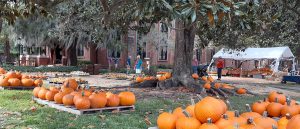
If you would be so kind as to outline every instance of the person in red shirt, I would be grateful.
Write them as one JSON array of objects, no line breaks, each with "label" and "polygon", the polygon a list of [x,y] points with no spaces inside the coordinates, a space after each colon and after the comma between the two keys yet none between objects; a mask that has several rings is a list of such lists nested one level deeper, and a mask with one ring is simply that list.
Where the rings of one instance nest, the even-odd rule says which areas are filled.
[{"label": "person in red shirt", "polygon": [[224,60],[220,57],[219,57],[216,64],[217,68],[218,79],[216,80],[221,80],[222,72],[223,67],[224,69]]}]

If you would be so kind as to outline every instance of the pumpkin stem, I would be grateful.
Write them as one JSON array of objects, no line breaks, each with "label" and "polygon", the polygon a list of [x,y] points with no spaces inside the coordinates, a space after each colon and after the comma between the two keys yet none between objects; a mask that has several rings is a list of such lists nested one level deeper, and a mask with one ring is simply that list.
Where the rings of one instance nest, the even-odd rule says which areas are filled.
[{"label": "pumpkin stem", "polygon": [[277,96],[275,99],[276,104],[277,103],[279,102]]},{"label": "pumpkin stem", "polygon": [[252,117],[251,116],[248,120],[247,118],[247,124],[253,124],[254,122]]},{"label": "pumpkin stem", "polygon": [[287,112],[286,117],[288,120],[292,118],[292,116],[288,113]]},{"label": "pumpkin stem", "polygon": [[273,129],[277,129],[277,125],[276,127],[273,123],[272,128]]},{"label": "pumpkin stem", "polygon": [[251,108],[249,104],[246,104],[246,108],[248,112],[252,112]]},{"label": "pumpkin stem", "polygon": [[210,118],[208,118],[207,121],[208,124],[212,124],[212,119]]},{"label": "pumpkin stem", "polygon": [[192,116],[185,110],[182,111],[185,116],[189,118],[190,117]]},{"label": "pumpkin stem", "polygon": [[223,114],[223,119],[228,120],[229,119],[227,114]]},{"label": "pumpkin stem", "polygon": [[291,105],[291,101],[290,97],[287,97],[286,100],[287,106],[290,106]]},{"label": "pumpkin stem", "polygon": [[195,105],[195,101],[191,96],[191,104],[194,105]]},{"label": "pumpkin stem", "polygon": [[230,110],[232,110],[232,107],[230,101],[228,99],[225,101]]},{"label": "pumpkin stem", "polygon": [[264,111],[263,113],[263,117],[266,118],[268,117],[268,115],[267,111]]},{"label": "pumpkin stem", "polygon": [[239,129],[240,126],[239,125],[236,121],[234,124],[234,128],[237,129]]},{"label": "pumpkin stem", "polygon": [[235,117],[239,117],[240,115],[238,110],[235,110],[234,113]]}]

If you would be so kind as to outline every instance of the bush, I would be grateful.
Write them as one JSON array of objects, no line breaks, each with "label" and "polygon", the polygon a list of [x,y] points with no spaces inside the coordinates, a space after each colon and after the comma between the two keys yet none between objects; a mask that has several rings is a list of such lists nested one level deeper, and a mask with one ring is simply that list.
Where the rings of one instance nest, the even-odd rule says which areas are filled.
[{"label": "bush", "polygon": [[171,65],[158,65],[158,67],[157,65],[158,69],[172,69],[174,67]]},{"label": "bush", "polygon": [[1,67],[5,69],[6,70],[14,70],[24,72],[67,72],[76,71],[80,71],[80,67],[72,66],[56,66],[50,67],[42,66],[38,67],[28,66],[17,66],[9,65],[5,65]]},{"label": "bush", "polygon": [[83,66],[93,64],[91,61],[79,60],[78,61],[78,66]]}]

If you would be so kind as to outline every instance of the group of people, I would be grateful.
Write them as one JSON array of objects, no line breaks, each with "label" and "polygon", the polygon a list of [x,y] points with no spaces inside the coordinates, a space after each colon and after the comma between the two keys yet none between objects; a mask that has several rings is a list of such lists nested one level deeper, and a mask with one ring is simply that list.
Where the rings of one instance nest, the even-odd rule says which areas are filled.
[{"label": "group of people", "polygon": [[[134,69],[137,75],[140,75],[142,72],[142,66],[143,62],[141,58],[140,59],[140,55],[138,55],[134,65]],[[126,72],[128,75],[131,69],[131,56],[128,56],[126,65],[127,67],[127,72]]]}]

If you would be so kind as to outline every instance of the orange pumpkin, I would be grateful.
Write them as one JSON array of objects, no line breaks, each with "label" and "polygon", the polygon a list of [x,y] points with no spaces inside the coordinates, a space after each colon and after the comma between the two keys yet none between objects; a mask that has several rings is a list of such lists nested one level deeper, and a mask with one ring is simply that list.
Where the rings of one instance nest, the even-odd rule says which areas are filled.
[{"label": "orange pumpkin", "polygon": [[89,99],[91,103],[91,108],[101,108],[105,107],[106,103],[107,103],[107,99],[105,94],[101,93],[96,93],[91,95],[90,94]]},{"label": "orange pumpkin", "polygon": [[74,100],[73,102],[74,95],[68,94],[64,96],[63,97],[62,101],[65,106],[70,106],[74,105]]},{"label": "orange pumpkin", "polygon": [[207,121],[207,123],[202,124],[199,129],[219,129],[214,123],[213,125],[212,119],[208,118]]},{"label": "orange pumpkin", "polygon": [[140,83],[144,81],[145,80],[141,77],[137,77],[136,80],[137,83]]},{"label": "orange pumpkin", "polygon": [[241,113],[241,117],[243,117],[247,119],[252,118],[254,119],[258,117],[260,117],[262,116],[258,113],[254,112],[253,113],[249,104],[246,104],[246,109],[249,111],[242,114]]},{"label": "orange pumpkin", "polygon": [[243,125],[247,123],[247,119],[243,117],[240,117],[239,112],[240,111],[235,110],[235,116],[231,118],[230,116],[229,119],[234,123],[238,123],[239,125]]},{"label": "orange pumpkin", "polygon": [[287,114],[291,114],[289,115],[294,116],[298,114],[299,114],[299,110],[297,105],[291,105],[291,101],[290,98],[287,98],[287,105],[284,105],[281,110],[281,116],[285,116]]},{"label": "orange pumpkin", "polygon": [[89,109],[91,105],[91,103],[88,97],[83,95],[75,101],[75,107],[80,110],[83,109]]},{"label": "orange pumpkin", "polygon": [[241,125],[237,124],[234,124],[236,125],[231,125],[224,128],[222,129],[246,129],[244,128],[239,126]]},{"label": "orange pumpkin", "polygon": [[275,91],[271,92],[270,91],[268,98],[270,102],[275,102],[276,97],[278,101],[280,104],[285,104],[286,100],[286,96],[282,93],[278,92],[273,92]]},{"label": "orange pumpkin", "polygon": [[149,76],[147,76],[142,79],[146,81],[152,80],[151,79],[151,77]]},{"label": "orange pumpkin", "polygon": [[166,80],[166,77],[165,76],[161,76],[157,79],[160,81],[162,81]]},{"label": "orange pumpkin", "polygon": [[65,87],[69,87],[73,89],[74,90],[76,90],[78,88],[78,84],[76,80],[74,79],[69,78],[69,79],[66,80],[63,85]]},{"label": "orange pumpkin", "polygon": [[201,79],[206,82],[208,80],[206,76],[202,76]]},{"label": "orange pumpkin", "polygon": [[197,73],[193,73],[195,74],[192,74],[192,77],[197,80],[198,78],[199,80],[199,75]]},{"label": "orange pumpkin", "polygon": [[253,118],[249,118],[247,121],[247,124],[245,124],[241,125],[242,128],[249,129],[263,129],[265,128],[261,127],[260,126],[255,124]]},{"label": "orange pumpkin", "polygon": [[225,114],[227,114],[229,118],[231,118],[235,117],[235,112],[233,111],[226,111]]},{"label": "orange pumpkin", "polygon": [[35,87],[33,90],[33,95],[38,98],[38,94],[40,89],[42,88],[40,87]]},{"label": "orange pumpkin", "polygon": [[[225,102],[223,100],[219,99],[218,99],[221,105],[223,110],[223,115],[226,111],[227,112],[228,107],[227,106]],[[217,95],[217,97],[218,97],[218,96]]]},{"label": "orange pumpkin", "polygon": [[[49,90],[48,92],[47,90],[46,96],[46,100],[50,101],[54,101],[54,97],[56,93],[57,95],[58,91],[53,91]],[[36,88],[37,88],[37,87],[36,86]]]},{"label": "orange pumpkin", "polygon": [[164,76],[167,78],[165,79],[170,79],[172,76],[173,75],[169,72],[167,72]]},{"label": "orange pumpkin", "polygon": [[38,97],[43,100],[46,100],[46,94],[48,91],[46,88],[42,87],[41,88],[38,93]]},{"label": "orange pumpkin", "polygon": [[123,106],[129,106],[134,105],[136,101],[134,93],[130,92],[120,92],[122,93],[118,93],[120,94],[118,95],[120,99],[120,105]]},{"label": "orange pumpkin", "polygon": [[292,117],[288,114],[286,114],[286,116],[279,119],[277,123],[278,123],[278,127],[281,128],[279,127],[283,128],[284,126],[284,129],[286,129],[286,127],[288,123],[291,118]]},{"label": "orange pumpkin", "polygon": [[119,96],[108,92],[106,96],[107,98],[107,102],[106,106],[110,107],[114,107],[119,106],[120,102],[120,100]]},{"label": "orange pumpkin", "polygon": [[157,125],[159,129],[176,129],[176,125],[177,117],[174,115],[170,113],[164,112],[160,114],[157,119]]},{"label": "orange pumpkin", "polygon": [[34,82],[34,86],[39,86],[43,85],[43,80],[40,79],[36,79]]},{"label": "orange pumpkin", "polygon": [[10,86],[21,86],[21,81],[19,79],[15,78],[9,78],[8,83],[9,81]]},{"label": "orange pumpkin", "polygon": [[22,73],[20,72],[16,72],[16,77],[21,80],[22,78]]},{"label": "orange pumpkin", "polygon": [[265,129],[272,129],[273,126],[277,127],[278,126],[276,121],[273,119],[269,117],[267,117],[267,113],[266,111],[264,112],[262,117],[258,117],[254,119],[254,123],[259,126]]},{"label": "orange pumpkin", "polygon": [[232,89],[233,91],[234,87],[227,84],[223,84],[222,87],[223,88],[228,89]]},{"label": "orange pumpkin", "polygon": [[10,79],[13,78],[18,78],[17,74],[13,71],[9,71],[11,72],[6,73],[6,77]]},{"label": "orange pumpkin", "polygon": [[248,91],[244,88],[239,88],[236,92],[239,94],[246,94],[247,92]]},{"label": "orange pumpkin", "polygon": [[22,86],[27,86],[28,87],[33,86],[34,82],[32,79],[23,79],[21,80]]},{"label": "orange pumpkin", "polygon": [[56,94],[55,93],[54,100],[57,104],[63,104],[63,100],[62,102],[64,96],[67,95],[65,93],[61,92],[60,92]]},{"label": "orange pumpkin", "polygon": [[69,86],[71,85],[65,85],[67,86],[63,86],[62,89],[61,89],[64,94],[69,94],[73,92],[75,90]]},{"label": "orange pumpkin", "polygon": [[6,70],[0,67],[0,74],[6,74]]},{"label": "orange pumpkin", "polygon": [[181,107],[177,107],[177,108],[173,110],[173,115],[174,115],[178,118],[185,117],[184,112],[183,114],[183,109]]},{"label": "orange pumpkin", "polygon": [[231,120],[230,121],[227,114],[224,114],[222,118],[218,120],[215,124],[218,128],[222,129],[233,124]]},{"label": "orange pumpkin", "polygon": [[176,129],[200,129],[198,128],[202,125],[201,124],[196,118],[191,117],[188,113],[184,111],[184,112],[186,115],[185,117],[181,117],[177,119],[176,124]]},{"label": "orange pumpkin", "polygon": [[279,117],[281,114],[281,110],[283,106],[282,104],[275,102],[270,103],[267,107],[267,111],[269,115],[270,116],[275,117]]},{"label": "orange pumpkin", "polygon": [[195,106],[195,115],[198,120],[202,123],[205,123],[209,117],[210,118],[211,118],[213,122],[215,122],[220,119],[222,115],[224,112],[224,110],[221,103],[220,104],[219,100],[212,97],[205,97],[205,98],[198,102]]},{"label": "orange pumpkin", "polygon": [[260,101],[253,103],[251,107],[252,111],[255,112],[256,112],[262,115],[264,112],[265,110],[266,112],[267,105],[264,103]]},{"label": "orange pumpkin", "polygon": [[4,76],[2,78],[1,76],[0,82],[0,86],[5,86],[3,87],[8,86],[10,85],[8,81],[9,79]]},{"label": "orange pumpkin", "polygon": [[300,121],[299,123],[300,119],[300,115],[295,115],[297,116],[292,117],[289,121],[286,127],[286,129],[300,129]]},{"label": "orange pumpkin", "polygon": [[206,79],[210,82],[214,82],[214,79],[210,76]]},{"label": "orange pumpkin", "polygon": [[207,82],[202,86],[206,89],[210,89],[211,87],[210,83],[208,82]]},{"label": "orange pumpkin", "polygon": [[215,89],[216,87],[217,89],[222,87],[222,84],[220,83],[215,83],[214,85]]}]

